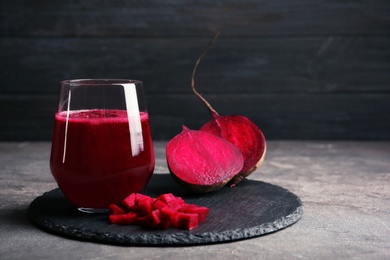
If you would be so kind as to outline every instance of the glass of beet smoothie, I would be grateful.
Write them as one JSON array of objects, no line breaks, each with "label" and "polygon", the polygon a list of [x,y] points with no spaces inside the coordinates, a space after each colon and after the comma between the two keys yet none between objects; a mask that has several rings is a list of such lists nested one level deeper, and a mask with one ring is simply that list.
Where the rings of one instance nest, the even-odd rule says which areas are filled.
[{"label": "glass of beet smoothie", "polygon": [[142,82],[137,80],[113,79],[81,79],[79,80],[68,80],[61,82],[57,112],[55,116],[50,162],[51,172],[61,190],[68,199],[72,203],[80,210],[86,212],[98,212],[105,211],[111,203],[118,203],[131,193],[140,193],[147,184],[153,172],[155,161],[149,122]]}]

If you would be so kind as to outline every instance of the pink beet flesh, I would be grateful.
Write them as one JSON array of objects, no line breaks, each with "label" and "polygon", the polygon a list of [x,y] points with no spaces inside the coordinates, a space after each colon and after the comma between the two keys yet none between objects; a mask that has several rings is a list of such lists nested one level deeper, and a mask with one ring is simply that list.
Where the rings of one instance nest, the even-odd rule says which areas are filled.
[{"label": "pink beet flesh", "polygon": [[255,170],[253,168],[262,160],[266,149],[266,143],[264,135],[254,123],[246,117],[237,115],[221,116],[213,113],[212,119],[204,125],[202,126],[200,130],[219,136],[235,145],[242,153],[244,157],[244,165],[240,173],[244,173]]},{"label": "pink beet flesh", "polygon": [[166,150],[167,162],[173,176],[179,180],[179,183],[184,183],[186,187],[196,192],[207,192],[217,190],[223,186],[238,173],[241,171],[244,162],[242,153],[234,145],[223,139],[214,135],[201,131],[190,130],[183,126],[183,131],[172,139],[167,145]]}]

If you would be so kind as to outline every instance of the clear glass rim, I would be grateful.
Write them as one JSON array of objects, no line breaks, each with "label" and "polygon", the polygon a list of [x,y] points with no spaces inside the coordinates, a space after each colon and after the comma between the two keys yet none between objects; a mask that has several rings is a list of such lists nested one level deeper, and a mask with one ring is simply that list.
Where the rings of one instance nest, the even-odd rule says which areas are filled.
[{"label": "clear glass rim", "polygon": [[83,86],[99,86],[116,85],[133,83],[134,84],[142,84],[142,81],[138,80],[128,79],[114,79],[100,78],[92,79],[94,78],[90,79],[75,79],[65,80],[61,81],[61,85]]}]

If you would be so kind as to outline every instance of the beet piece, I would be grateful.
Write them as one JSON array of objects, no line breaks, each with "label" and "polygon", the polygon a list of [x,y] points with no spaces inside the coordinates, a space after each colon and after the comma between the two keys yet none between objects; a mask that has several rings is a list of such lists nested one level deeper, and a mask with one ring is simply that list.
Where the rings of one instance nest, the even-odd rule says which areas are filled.
[{"label": "beet piece", "polygon": [[147,214],[146,216],[137,216],[136,221],[135,219],[134,224],[140,225],[146,227],[150,224],[149,223],[148,218],[149,218]]},{"label": "beet piece", "polygon": [[209,210],[207,207],[199,206],[198,206],[194,204],[185,204],[180,210],[179,208],[179,212],[190,213],[197,214],[199,223],[203,223],[205,220],[209,212]]},{"label": "beet piece", "polygon": [[154,210],[148,214],[147,219],[147,226],[148,228],[161,229],[167,229],[171,227],[172,226],[172,222],[171,222],[169,217],[168,217],[159,210]]},{"label": "beet piece", "polygon": [[109,207],[109,214],[112,215],[125,214],[125,211],[117,205],[115,204],[111,204]]},{"label": "beet piece", "polygon": [[163,218],[162,221],[157,227],[161,229],[168,229],[172,227],[172,222],[170,221],[171,220],[166,218],[162,215]]},{"label": "beet piece", "polygon": [[183,229],[191,230],[197,227],[199,222],[198,221],[198,216],[197,214],[187,213],[177,212],[178,220],[178,228]]},{"label": "beet piece", "polygon": [[148,215],[147,222],[148,220],[148,227],[151,228],[157,227],[163,220],[160,210],[152,210]]},{"label": "beet piece", "polygon": [[192,73],[191,86],[194,93],[207,107],[211,116],[211,120],[201,127],[200,130],[210,133],[225,139],[233,144],[243,153],[244,159],[244,165],[239,174],[232,179],[231,186],[235,185],[254,171],[262,164],[266,151],[266,141],[264,136],[260,129],[249,119],[247,117],[235,115],[224,116],[220,116],[214,108],[209,103],[195,88],[195,76],[196,70],[201,60],[206,54],[220,33],[218,31],[206,49],[201,55],[196,62]]},{"label": "beet piece", "polygon": [[168,207],[166,207],[161,209],[160,210],[160,211],[162,215],[165,219],[169,220],[169,221],[173,227],[179,228],[178,221],[178,212],[175,210]]},{"label": "beet piece", "polygon": [[180,204],[184,204],[185,202],[181,197],[177,197],[175,196],[171,193],[164,193],[166,194],[162,194],[156,198],[156,199],[164,202],[168,204],[168,205],[172,202],[176,203],[175,204],[179,203]]},{"label": "beet piece", "polygon": [[140,204],[151,203],[149,204],[153,203],[154,199],[146,195],[140,194],[141,193],[136,193],[135,196],[135,204],[140,205]]},{"label": "beet piece", "polygon": [[154,210],[157,209],[161,209],[168,206],[166,203],[160,200],[156,199],[152,204],[152,206]]},{"label": "beet piece", "polygon": [[136,194],[134,193],[131,194],[124,199],[121,203],[125,208],[130,209],[135,205],[135,198]]},{"label": "beet piece", "polygon": [[175,196],[171,193],[165,193],[167,194],[163,194],[158,197],[157,196],[157,200],[165,202],[169,207],[176,210],[182,207],[185,203],[185,202],[181,197],[177,197]]},{"label": "beet piece", "polygon": [[152,203],[153,205],[154,200],[145,199],[138,201],[138,214],[141,215],[148,215],[151,211],[152,213],[153,208]]},{"label": "beet piece", "polygon": [[135,223],[135,222],[137,218],[137,214],[132,212],[127,212],[129,213],[113,215],[109,215],[109,223],[113,224],[124,225],[129,225]]},{"label": "beet piece", "polygon": [[201,131],[191,130],[184,126],[182,132],[169,141],[166,147],[166,156],[169,169],[173,177],[182,185],[193,192],[202,193],[210,192],[220,189],[231,180],[234,176],[240,172],[243,166],[243,155],[233,144],[217,136]]}]

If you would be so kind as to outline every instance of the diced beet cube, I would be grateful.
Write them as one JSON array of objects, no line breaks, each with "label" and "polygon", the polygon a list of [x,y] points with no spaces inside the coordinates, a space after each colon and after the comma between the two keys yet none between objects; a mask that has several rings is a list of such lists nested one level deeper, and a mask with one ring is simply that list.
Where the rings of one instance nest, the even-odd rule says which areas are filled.
[{"label": "diced beet cube", "polygon": [[136,194],[134,193],[132,193],[121,202],[121,205],[128,209],[131,209],[135,204],[135,198]]},{"label": "diced beet cube", "polygon": [[174,197],[172,193],[165,193],[167,194],[162,194],[157,197],[156,200],[159,200],[164,202],[167,203],[167,201],[171,200],[172,198],[173,197]]},{"label": "diced beet cube", "polygon": [[195,213],[195,211],[198,215],[199,223],[201,223],[205,222],[206,219],[209,213],[209,209],[206,207],[199,207],[193,212],[189,211],[188,213]]},{"label": "diced beet cube", "polygon": [[199,223],[200,223],[204,222],[209,212],[209,210],[207,207],[199,206],[198,206],[194,204],[186,204],[180,209],[178,210],[181,212],[197,214],[198,216]]},{"label": "diced beet cube", "polygon": [[183,229],[191,230],[197,227],[199,222],[198,221],[198,215],[196,214],[188,213],[178,212],[178,228]]},{"label": "diced beet cube", "polygon": [[148,226],[151,228],[156,227],[162,222],[162,218],[160,210],[152,210],[148,215]]},{"label": "diced beet cube", "polygon": [[163,218],[170,222],[172,226],[178,228],[178,212],[175,210],[168,207],[163,207],[165,208],[160,209],[161,215],[162,213]]},{"label": "diced beet cube", "polygon": [[183,199],[180,197],[176,197],[176,201],[177,203],[182,205],[186,204],[184,200],[185,199]]},{"label": "diced beet cube", "polygon": [[172,223],[170,219],[169,218],[165,218],[165,215],[164,217],[162,213],[161,216],[162,214],[162,220],[158,227],[162,229],[170,229],[168,228],[172,227]]},{"label": "diced beet cube", "polygon": [[180,197],[176,197],[171,193],[166,193],[168,194],[163,194],[158,197],[157,200],[159,200],[165,202],[169,207],[174,209],[178,209],[184,204],[185,204],[184,200]]},{"label": "diced beet cube", "polygon": [[114,215],[109,215],[109,223],[114,224],[125,225],[129,225],[134,223],[135,222],[137,218],[137,214],[133,213],[134,212],[129,212],[129,213]]},{"label": "diced beet cube", "polygon": [[129,209],[128,210],[135,213],[140,214],[141,209],[139,208],[142,208],[138,205],[134,205]]},{"label": "diced beet cube", "polygon": [[166,203],[160,200],[158,200],[156,199],[152,204],[153,209],[161,209],[168,206]]},{"label": "diced beet cube", "polygon": [[152,205],[152,201],[148,200],[143,200],[145,201],[139,201],[138,205],[139,207],[139,215],[148,215],[151,211],[152,213],[153,208]]},{"label": "diced beet cube", "polygon": [[169,205],[167,206],[173,209],[178,210],[181,208],[182,208],[183,204],[183,203],[179,200],[180,201],[174,200],[169,201],[167,204]]},{"label": "diced beet cube", "polygon": [[135,224],[143,226],[148,226],[148,217],[147,215],[145,216],[138,216],[135,221]]},{"label": "diced beet cube", "polygon": [[144,215],[142,216],[149,214],[152,210],[152,204],[154,201],[154,199],[148,196],[138,193],[135,195],[134,201],[135,205],[130,208],[130,210],[136,212],[140,215]]},{"label": "diced beet cube", "polygon": [[125,211],[121,208],[115,204],[111,204],[109,207],[109,213],[110,215],[125,214]]},{"label": "diced beet cube", "polygon": [[176,197],[171,193],[165,193],[167,194],[162,194],[156,198],[158,199],[156,200],[160,200],[168,204],[168,206],[171,201],[183,201],[184,204],[184,202],[181,197]]},{"label": "diced beet cube", "polygon": [[149,197],[149,196],[138,193],[136,193],[135,196],[135,203],[139,205],[140,203],[144,203],[147,202],[151,204],[156,199]]}]

